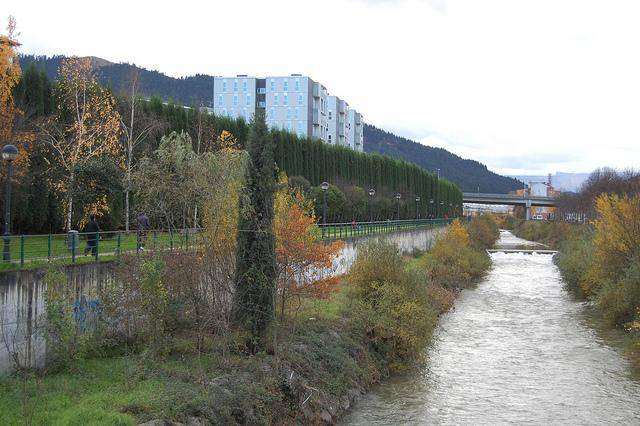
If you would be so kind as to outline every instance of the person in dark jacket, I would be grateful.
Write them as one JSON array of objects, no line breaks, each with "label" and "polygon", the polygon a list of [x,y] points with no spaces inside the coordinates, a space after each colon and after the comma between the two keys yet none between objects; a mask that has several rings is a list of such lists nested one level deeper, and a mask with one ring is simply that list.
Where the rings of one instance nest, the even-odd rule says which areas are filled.
[{"label": "person in dark jacket", "polygon": [[87,246],[85,250],[85,254],[86,256],[90,250],[94,256],[97,254],[97,244],[98,234],[97,234],[100,230],[98,223],[97,223],[95,215],[92,214],[89,221],[85,227],[83,231],[87,236]]},{"label": "person in dark jacket", "polygon": [[136,220],[137,228],[138,251],[144,250],[144,245],[146,242],[147,235],[147,231],[151,228],[150,221],[148,217],[144,212],[140,212],[138,215]]}]

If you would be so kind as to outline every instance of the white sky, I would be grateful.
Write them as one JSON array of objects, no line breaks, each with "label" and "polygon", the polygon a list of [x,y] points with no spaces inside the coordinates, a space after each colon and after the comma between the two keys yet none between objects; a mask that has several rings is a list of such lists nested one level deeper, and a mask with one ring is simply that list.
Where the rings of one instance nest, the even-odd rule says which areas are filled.
[{"label": "white sky", "polygon": [[178,77],[198,73],[217,75],[253,74],[258,75],[301,73],[311,76],[363,113],[367,122],[429,145],[442,147],[464,157],[476,159],[501,174],[544,174],[557,171],[584,172],[599,166],[637,167],[640,160],[640,1],[536,0],[524,1],[456,0],[247,0],[163,2],[159,1],[21,1],[2,6],[0,18],[15,15],[24,53],[94,55],[113,61],[129,62]]}]

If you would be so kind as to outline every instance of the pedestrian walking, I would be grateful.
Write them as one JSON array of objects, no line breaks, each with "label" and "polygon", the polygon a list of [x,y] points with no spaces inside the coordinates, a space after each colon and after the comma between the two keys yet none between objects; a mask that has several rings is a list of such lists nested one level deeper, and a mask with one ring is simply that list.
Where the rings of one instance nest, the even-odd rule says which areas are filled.
[{"label": "pedestrian walking", "polygon": [[100,232],[100,228],[94,214],[91,214],[89,221],[84,228],[83,232],[87,235],[87,245],[84,254],[87,255],[91,251],[92,255],[95,256],[97,255],[97,248],[98,232]]},{"label": "pedestrian walking", "polygon": [[150,221],[148,217],[145,213],[141,211],[138,215],[136,220],[137,230],[137,250],[139,251],[144,250],[144,246],[146,243],[147,233],[150,228]]}]

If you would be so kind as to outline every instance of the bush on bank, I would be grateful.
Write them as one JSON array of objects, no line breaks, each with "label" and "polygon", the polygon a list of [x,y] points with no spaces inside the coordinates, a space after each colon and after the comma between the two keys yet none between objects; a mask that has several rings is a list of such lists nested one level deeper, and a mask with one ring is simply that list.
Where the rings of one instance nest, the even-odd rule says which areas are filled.
[{"label": "bush on bank", "polygon": [[420,263],[420,267],[426,276],[427,281],[436,285],[452,290],[458,290],[464,288],[474,281],[482,277],[490,265],[490,259],[484,249],[479,248],[488,243],[487,235],[483,235],[483,231],[477,231],[490,227],[485,224],[475,225],[475,219],[469,227],[475,230],[473,234],[477,239],[472,239],[466,228],[457,220],[452,223],[442,238],[438,240],[430,252],[425,254]]}]

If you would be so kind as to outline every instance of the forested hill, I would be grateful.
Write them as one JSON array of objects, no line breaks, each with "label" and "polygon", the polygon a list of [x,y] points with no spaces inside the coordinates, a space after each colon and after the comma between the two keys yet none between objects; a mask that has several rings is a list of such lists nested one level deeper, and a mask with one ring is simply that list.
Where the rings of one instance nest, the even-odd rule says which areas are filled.
[{"label": "forested hill", "polygon": [[[159,72],[141,68],[133,64],[121,63],[113,63],[100,58],[92,57],[101,84],[111,88],[117,93],[125,90],[129,83],[134,69],[139,72],[139,90],[145,95],[152,96],[156,95],[168,100],[187,105],[208,105],[212,96],[213,76],[199,74],[182,78],[171,77]],[[51,79],[56,79],[60,64],[64,56],[58,55],[50,57],[43,56],[21,55],[21,64],[24,69],[33,62],[37,67],[44,70]]]},{"label": "forested hill", "polygon": [[522,187],[522,183],[513,178],[503,176],[490,171],[485,165],[473,160],[464,159],[444,149],[424,145],[405,138],[400,137],[371,125],[365,124],[364,131],[365,145],[365,151],[380,153],[415,163],[424,168],[433,171],[440,167],[440,175],[455,183],[465,192],[476,192],[479,186],[480,192],[505,193]]},{"label": "forested hill", "polygon": [[[516,179],[505,177],[491,172],[482,164],[476,161],[463,159],[447,150],[426,146],[366,124],[364,129],[365,151],[385,154],[412,162],[432,171],[440,167],[442,176],[457,184],[464,191],[475,192],[479,187],[482,192],[506,193],[522,186]],[[212,96],[213,77],[208,75],[198,75],[181,78],[173,78],[159,72],[149,70],[125,63],[116,64],[94,56],[93,60],[102,84],[112,88],[116,92],[120,92],[127,86],[134,68],[138,69],[140,90],[142,94],[149,96],[157,96],[187,105],[208,105]],[[64,57],[59,55],[50,57],[27,55],[21,55],[21,61],[24,69],[31,63],[46,71],[50,78],[55,79],[60,63]]]}]

